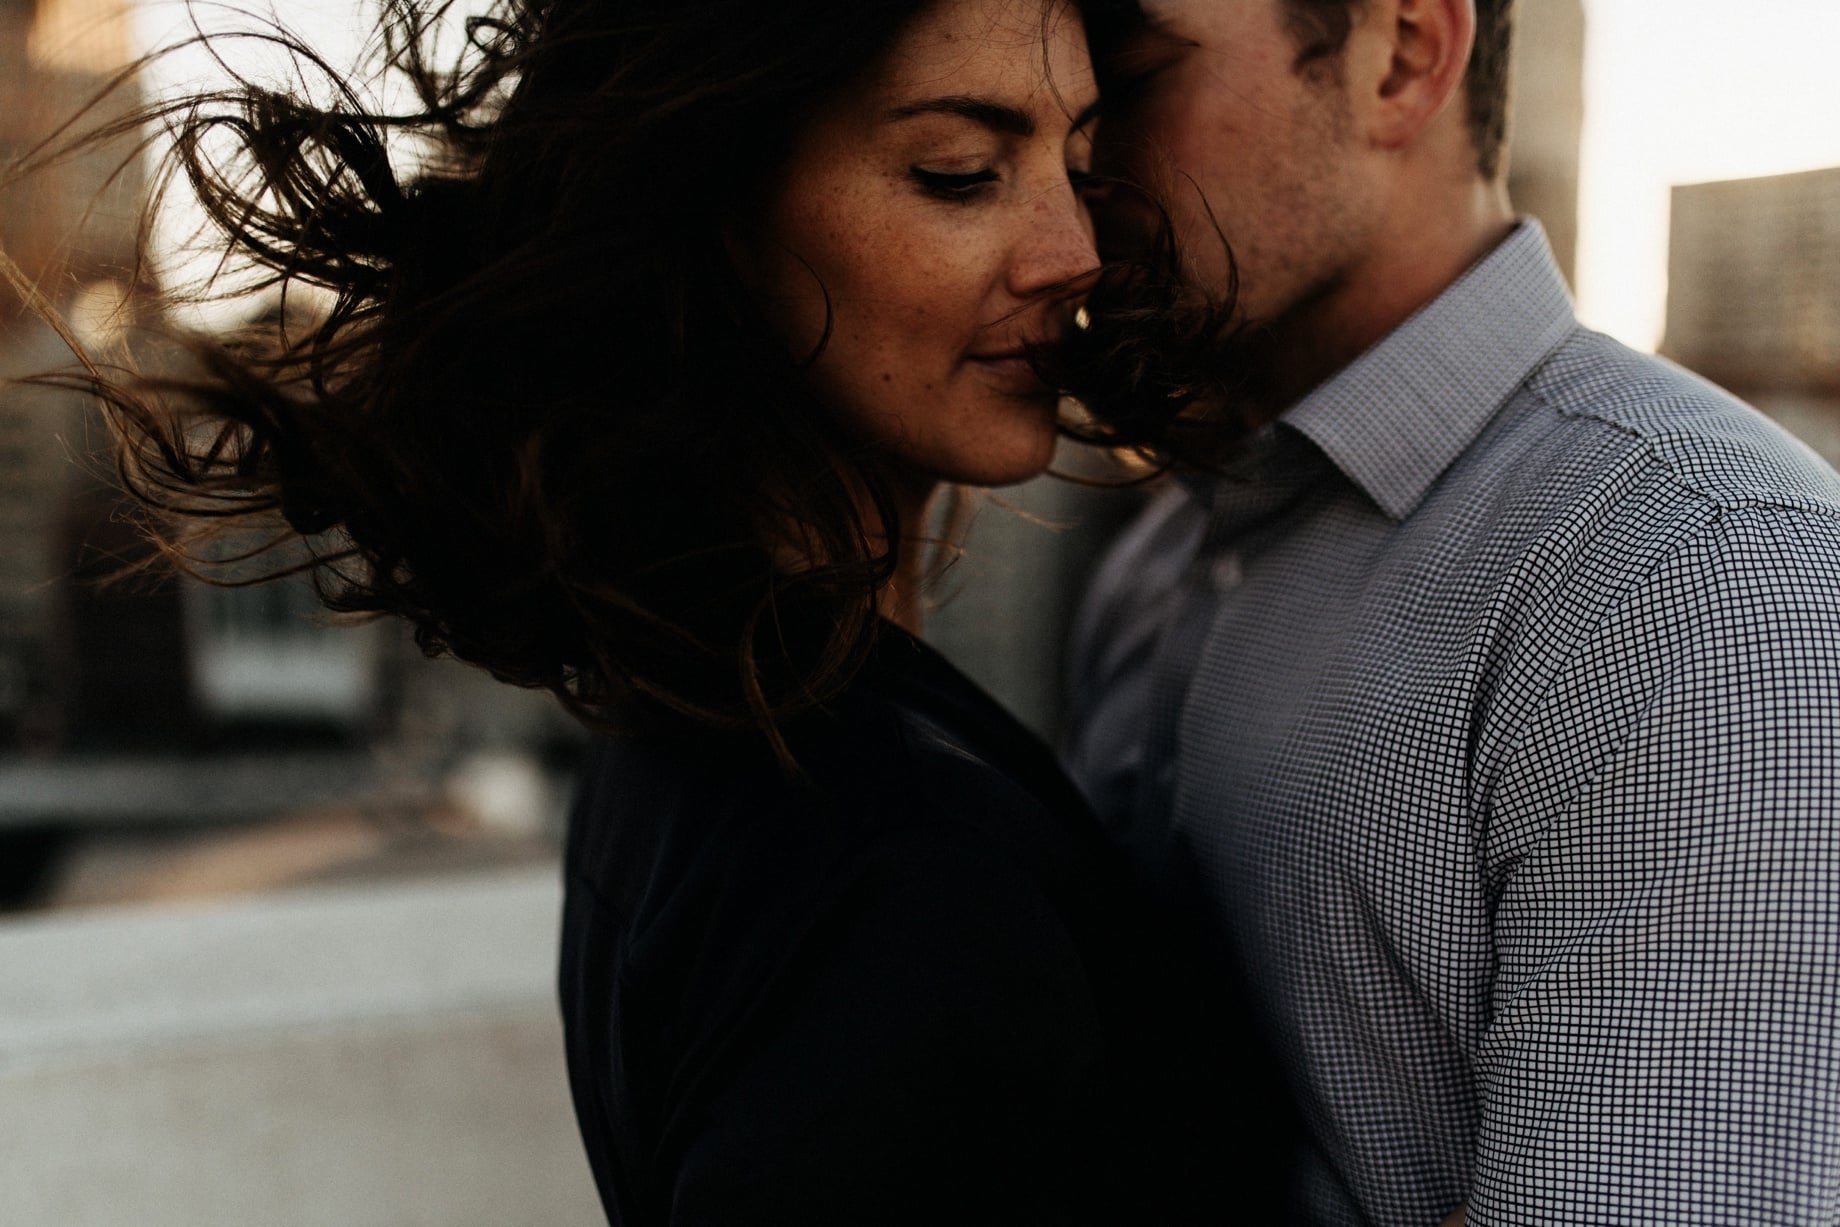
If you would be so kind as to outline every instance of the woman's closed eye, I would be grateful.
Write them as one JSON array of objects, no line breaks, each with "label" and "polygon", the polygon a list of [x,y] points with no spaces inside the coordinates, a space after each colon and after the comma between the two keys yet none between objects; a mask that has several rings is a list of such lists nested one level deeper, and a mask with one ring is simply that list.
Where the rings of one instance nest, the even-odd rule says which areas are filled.
[{"label": "woman's closed eye", "polygon": [[999,177],[995,170],[986,168],[968,172],[951,172],[931,170],[918,166],[912,166],[909,174],[924,193],[938,199],[960,203],[969,202],[990,185],[998,181]]}]

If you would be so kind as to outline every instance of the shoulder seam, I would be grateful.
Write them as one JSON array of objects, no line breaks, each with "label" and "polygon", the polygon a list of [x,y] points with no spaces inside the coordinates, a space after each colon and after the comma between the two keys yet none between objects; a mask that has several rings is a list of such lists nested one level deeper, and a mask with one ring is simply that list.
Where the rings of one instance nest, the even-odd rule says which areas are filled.
[{"label": "shoulder seam", "polygon": [[[1560,417],[1593,423],[1630,440],[1682,494],[1698,499],[1719,510],[1771,510],[1805,514],[1840,524],[1840,504],[1762,494],[1750,494],[1734,497],[1720,495],[1689,479],[1659,445],[1655,436],[1607,416],[1586,406],[1565,406],[1554,401],[1540,385],[1540,371],[1536,370],[1523,385],[1524,390],[1543,406]],[[1677,393],[1640,400],[1642,406],[1664,406],[1689,403],[1687,396]],[[1580,328],[1573,339],[1599,335]],[[1547,357],[1548,364],[1559,350]]]}]

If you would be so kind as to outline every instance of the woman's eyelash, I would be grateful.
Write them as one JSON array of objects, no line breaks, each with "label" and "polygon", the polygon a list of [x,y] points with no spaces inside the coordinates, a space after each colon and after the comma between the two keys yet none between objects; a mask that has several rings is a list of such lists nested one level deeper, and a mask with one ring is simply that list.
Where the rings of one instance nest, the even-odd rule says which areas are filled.
[{"label": "woman's eyelash", "polygon": [[924,192],[940,199],[961,202],[968,201],[988,185],[997,181],[999,176],[994,170],[986,169],[965,173],[952,173],[932,171],[916,166],[910,168],[910,174]]}]

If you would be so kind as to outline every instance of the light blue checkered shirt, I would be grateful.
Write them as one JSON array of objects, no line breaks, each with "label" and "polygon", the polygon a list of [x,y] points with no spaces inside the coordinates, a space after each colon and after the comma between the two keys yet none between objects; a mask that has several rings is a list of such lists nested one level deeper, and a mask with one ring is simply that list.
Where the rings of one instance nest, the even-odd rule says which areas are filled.
[{"label": "light blue checkered shirt", "polygon": [[1167,492],[1107,559],[1075,633],[1075,719],[1068,764],[1096,803],[1158,872],[1198,878],[1285,1060],[1314,1138],[1298,1181],[1301,1221],[1428,1227],[1468,1197],[1471,1224],[1835,1224],[1840,1207],[1840,478],[1770,422],[1694,376],[1579,328],[1539,227],[1527,222],[1442,296],[1253,441],[1239,475]]}]

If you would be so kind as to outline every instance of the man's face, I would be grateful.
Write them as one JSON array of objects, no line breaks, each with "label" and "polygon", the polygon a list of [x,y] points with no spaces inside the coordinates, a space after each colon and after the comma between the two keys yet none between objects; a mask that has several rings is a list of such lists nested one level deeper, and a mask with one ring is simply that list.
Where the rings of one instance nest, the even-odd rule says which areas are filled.
[{"label": "man's face", "polygon": [[[1242,310],[1251,321],[1281,321],[1332,294],[1358,258],[1370,220],[1351,136],[1348,102],[1336,63],[1327,59],[1299,69],[1299,42],[1287,23],[1283,0],[1141,0],[1142,18],[1110,45],[1093,48],[1105,65],[1105,115],[1098,134],[1100,170],[1164,191],[1194,281],[1219,294],[1230,276],[1223,235],[1239,267]],[[1130,232],[1145,222],[1128,193],[1112,193],[1118,206],[1109,218],[1101,213],[1102,237],[1113,250],[1129,244]]]}]

